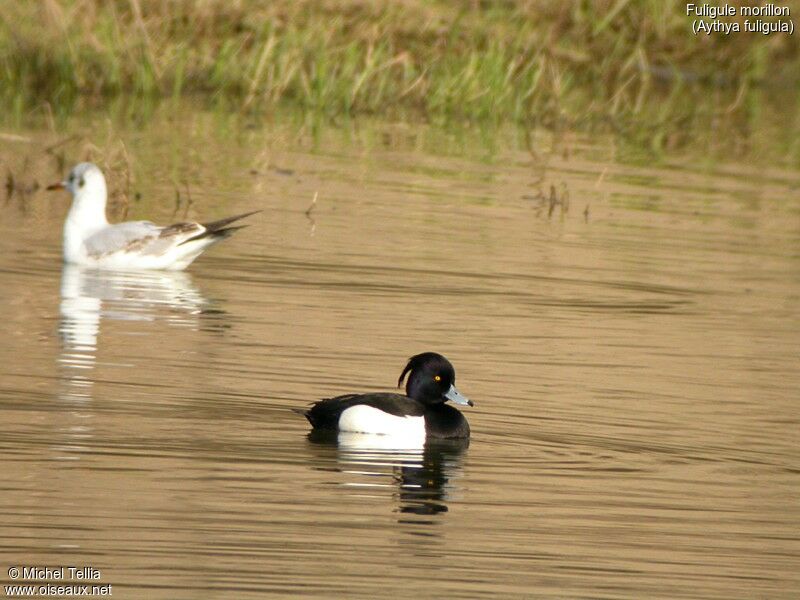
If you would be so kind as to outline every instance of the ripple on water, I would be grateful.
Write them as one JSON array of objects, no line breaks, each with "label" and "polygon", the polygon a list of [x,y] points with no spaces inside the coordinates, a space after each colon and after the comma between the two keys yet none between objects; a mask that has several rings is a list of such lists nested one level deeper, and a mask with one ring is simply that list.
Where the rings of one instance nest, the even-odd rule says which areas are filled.
[{"label": "ripple on water", "polygon": [[[721,165],[716,172],[674,162],[646,167],[620,164],[602,140],[580,140],[569,157],[556,152],[544,168],[523,151],[503,147],[492,160],[392,148],[362,152],[335,139],[322,139],[325,154],[289,145],[272,150],[284,172],[250,168],[268,131],[230,140],[195,113],[188,121],[131,135],[129,148],[140,175],[143,199],[130,216],[165,221],[174,213],[174,189],[154,183],[189,168],[167,150],[177,131],[191,148],[212,148],[216,169],[192,155],[192,218],[263,208],[250,227],[197,261],[188,273],[100,273],[60,266],[58,241],[65,206],[54,201],[6,202],[0,226],[0,303],[6,307],[0,373],[4,478],[0,498],[0,551],[7,564],[84,564],[98,568],[121,595],[156,597],[395,597],[790,598],[800,587],[796,398],[799,385],[800,321],[797,317],[798,215],[793,172],[738,175],[739,166]],[[392,388],[407,357],[424,349],[444,352],[457,368],[459,385],[477,405],[465,411],[474,433],[470,443],[404,448],[308,438],[308,424],[289,410],[341,392]],[[568,190],[572,208],[549,217],[536,188],[542,167],[548,182]],[[43,182],[53,167],[36,164]]]}]

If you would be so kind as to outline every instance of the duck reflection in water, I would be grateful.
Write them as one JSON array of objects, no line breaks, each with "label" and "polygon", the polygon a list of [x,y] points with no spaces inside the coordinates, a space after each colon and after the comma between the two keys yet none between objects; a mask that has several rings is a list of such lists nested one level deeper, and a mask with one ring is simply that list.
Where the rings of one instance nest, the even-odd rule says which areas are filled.
[{"label": "duck reflection in water", "polygon": [[460,474],[462,457],[469,445],[469,438],[453,439],[427,440],[423,446],[410,444],[405,447],[395,436],[314,430],[307,437],[317,451],[335,459],[339,465],[339,471],[349,477],[343,485],[359,490],[361,494],[388,488],[396,488],[394,495],[399,501],[399,513],[429,516],[447,512],[450,495],[455,488],[453,482]]}]

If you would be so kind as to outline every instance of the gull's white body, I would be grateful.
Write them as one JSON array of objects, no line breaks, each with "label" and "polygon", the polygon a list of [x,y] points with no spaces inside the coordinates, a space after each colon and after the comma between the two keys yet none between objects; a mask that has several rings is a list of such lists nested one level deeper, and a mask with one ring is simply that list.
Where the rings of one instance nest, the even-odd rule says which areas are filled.
[{"label": "gull's white body", "polygon": [[119,269],[150,269],[183,270],[207,248],[230,234],[235,228],[224,228],[212,229],[199,223],[181,223],[163,227],[147,221],[133,221],[110,225],[106,217],[107,190],[104,176],[96,165],[89,163],[81,163],[74,167],[66,181],[54,187],[65,187],[73,196],[73,202],[64,225],[63,236],[63,256],[65,262],[98,268]]}]

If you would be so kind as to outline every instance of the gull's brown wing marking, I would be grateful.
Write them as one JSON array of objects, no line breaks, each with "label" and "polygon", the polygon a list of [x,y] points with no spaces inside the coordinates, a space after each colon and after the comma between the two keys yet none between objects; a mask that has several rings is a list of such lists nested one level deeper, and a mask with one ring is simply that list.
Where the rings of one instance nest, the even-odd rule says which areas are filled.
[{"label": "gull's brown wing marking", "polygon": [[131,240],[123,247],[119,251],[126,253],[134,252],[138,252],[142,250],[150,244],[155,239],[155,236],[147,236]]},{"label": "gull's brown wing marking", "polygon": [[205,229],[202,225],[195,223],[179,223],[165,227],[160,227],[148,222],[126,222],[112,225],[86,240],[87,253],[93,258],[100,258],[114,254],[135,254],[157,256],[162,255],[181,243],[185,238],[202,233]]},{"label": "gull's brown wing marking", "polygon": [[157,256],[163,255],[182,244],[208,238],[208,242],[213,243],[228,236],[240,226],[228,227],[230,223],[250,215],[252,212],[223,219],[206,224],[183,222],[161,227],[147,221],[127,222],[108,226],[88,238],[84,243],[89,256],[96,259],[118,253]]},{"label": "gull's brown wing marking", "polygon": [[159,237],[164,238],[192,233],[201,233],[205,228],[201,225],[197,223],[185,222],[177,223],[164,227],[161,231]]}]

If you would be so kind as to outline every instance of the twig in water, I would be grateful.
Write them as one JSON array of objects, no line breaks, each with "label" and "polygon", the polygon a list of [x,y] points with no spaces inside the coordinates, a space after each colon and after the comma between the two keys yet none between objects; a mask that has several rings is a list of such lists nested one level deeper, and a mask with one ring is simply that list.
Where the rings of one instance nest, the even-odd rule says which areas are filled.
[{"label": "twig in water", "polygon": [[13,194],[15,189],[15,181],[12,173],[9,170],[8,172],[5,185],[6,193],[6,202],[7,204],[10,200]]},{"label": "twig in water", "polygon": [[66,144],[79,138],[78,134],[72,134],[44,148],[45,153],[51,154],[57,149]]},{"label": "twig in water", "polygon": [[186,193],[187,199],[185,207],[183,219],[187,219],[188,215],[190,209],[193,204],[193,202],[188,184],[188,182],[184,182]]},{"label": "twig in water", "polygon": [[54,154],[55,158],[57,167],[57,171],[59,174],[64,172],[66,168],[66,157],[62,150]]},{"label": "twig in water", "polygon": [[172,218],[173,218],[178,214],[181,204],[181,197],[180,192],[178,187],[176,185],[175,190],[175,206],[174,210],[172,214]]},{"label": "twig in water", "polygon": [[608,167],[607,166],[603,168],[603,169],[595,183],[594,188],[598,189],[603,182],[608,171]]},{"label": "twig in water", "polygon": [[315,209],[318,196],[318,191],[315,191],[311,204],[305,212],[305,215],[310,218],[313,211]]},{"label": "twig in water", "polygon": [[549,196],[545,197],[540,191],[541,199],[539,210],[537,210],[537,217],[539,216],[539,212],[545,203],[548,208],[547,218],[552,218],[556,205],[560,207],[560,213],[562,217],[568,212],[570,198],[568,189],[565,183],[562,182],[560,186],[560,194],[557,190],[555,184],[550,184]]},{"label": "twig in water", "polygon": [[51,104],[46,101],[43,103],[43,107],[47,120],[48,126],[51,132],[54,133],[56,132],[56,126]]},{"label": "twig in water", "polygon": [[313,236],[315,232],[316,226],[316,222],[312,214],[316,206],[318,195],[318,191],[315,191],[312,201],[310,205],[307,209],[304,214],[309,220],[311,224],[311,228],[310,235]]},{"label": "twig in water", "polygon": [[111,209],[115,215],[119,215],[119,219],[122,221],[126,220],[129,210],[129,203],[125,194],[125,192],[119,189],[114,189],[109,196]]},{"label": "twig in water", "polygon": [[552,214],[556,205],[558,203],[558,199],[555,186],[551,183],[550,189],[550,193],[548,203],[549,201],[548,218],[552,217]]},{"label": "twig in water", "polygon": [[570,197],[568,187],[567,189],[566,183],[562,182],[561,187],[561,192],[560,201],[562,214],[568,212],[569,208]]}]

